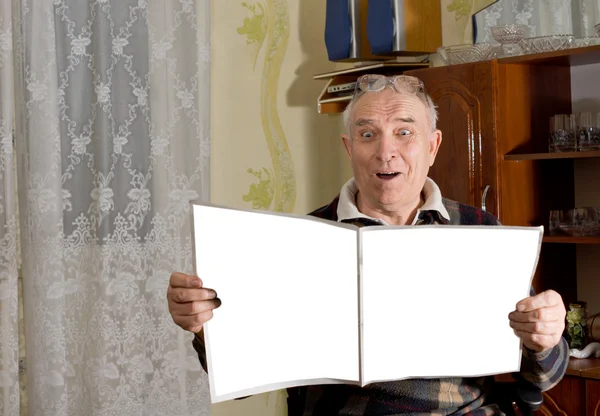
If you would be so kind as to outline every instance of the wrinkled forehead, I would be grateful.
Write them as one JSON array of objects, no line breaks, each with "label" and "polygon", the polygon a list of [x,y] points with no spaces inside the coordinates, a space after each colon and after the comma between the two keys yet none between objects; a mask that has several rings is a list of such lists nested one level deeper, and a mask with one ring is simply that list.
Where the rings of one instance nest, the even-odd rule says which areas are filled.
[{"label": "wrinkled forehead", "polygon": [[353,124],[360,119],[366,118],[369,119],[382,117],[387,118],[410,116],[418,123],[428,121],[428,115],[427,108],[423,100],[415,94],[407,93],[399,93],[390,88],[387,88],[379,92],[365,92],[355,100],[351,109],[350,120]]}]

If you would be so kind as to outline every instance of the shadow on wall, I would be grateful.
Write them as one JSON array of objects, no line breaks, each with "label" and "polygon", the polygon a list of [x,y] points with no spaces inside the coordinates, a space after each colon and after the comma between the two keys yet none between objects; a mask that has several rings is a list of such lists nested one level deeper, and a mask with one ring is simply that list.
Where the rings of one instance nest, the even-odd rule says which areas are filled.
[{"label": "shadow on wall", "polygon": [[299,40],[304,59],[296,71],[296,77],[287,92],[287,105],[291,107],[307,107],[305,120],[307,124],[305,140],[307,157],[305,167],[307,174],[302,176],[309,180],[307,200],[310,207],[316,208],[330,202],[339,192],[342,185],[352,175],[348,160],[340,138],[341,132],[341,116],[319,114],[317,107],[317,98],[327,82],[322,80],[312,80],[315,74],[336,70],[336,64],[328,60],[327,52],[324,40],[325,16],[326,3],[322,0],[302,0],[299,5],[298,26]]},{"label": "shadow on wall", "polygon": [[586,99],[581,99],[573,101],[572,107],[575,112],[588,112],[586,111],[595,112],[600,112],[600,98],[584,98]]}]

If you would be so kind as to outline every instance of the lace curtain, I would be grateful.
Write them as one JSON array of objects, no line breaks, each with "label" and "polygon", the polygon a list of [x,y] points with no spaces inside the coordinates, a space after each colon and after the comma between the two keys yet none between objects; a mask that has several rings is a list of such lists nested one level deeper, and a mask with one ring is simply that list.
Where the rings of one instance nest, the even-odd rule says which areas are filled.
[{"label": "lace curtain", "polygon": [[16,190],[15,186],[13,140],[14,117],[13,94],[13,34],[11,17],[12,9],[11,0],[0,0],[0,415],[19,415],[19,349],[18,316],[18,292],[17,243]]},{"label": "lace curtain", "polygon": [[490,28],[497,25],[514,23],[528,25],[531,37],[558,34],[571,34],[577,37],[595,36],[594,24],[600,23],[600,0],[500,0],[477,15],[475,20],[476,32],[476,42],[495,42],[491,35]]},{"label": "lace curtain", "polygon": [[175,2],[147,0],[11,0],[0,0],[0,69],[1,115],[0,202],[1,206],[0,263],[0,415],[19,414],[16,275],[14,193],[10,168],[12,81],[15,86],[16,140],[27,369],[27,398],[29,415],[185,415],[208,414],[207,382],[191,346],[191,337],[172,324],[165,298],[169,275],[174,270],[192,272],[188,201],[209,198],[209,0],[182,0]]}]

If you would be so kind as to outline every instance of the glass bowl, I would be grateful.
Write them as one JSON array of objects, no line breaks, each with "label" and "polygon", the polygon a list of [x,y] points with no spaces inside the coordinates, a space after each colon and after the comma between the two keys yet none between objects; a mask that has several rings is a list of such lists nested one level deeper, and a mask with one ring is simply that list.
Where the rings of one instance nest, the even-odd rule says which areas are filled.
[{"label": "glass bowl", "polygon": [[495,26],[491,28],[491,34],[495,40],[502,44],[513,44],[517,43],[525,37],[525,34],[528,28],[526,25],[514,24],[507,24],[503,25]]},{"label": "glass bowl", "polygon": [[527,25],[513,24],[503,25],[495,26],[491,28],[491,33],[494,39],[502,45],[505,55],[509,56],[512,55],[516,55],[520,53],[519,42],[523,40],[528,29]]},{"label": "glass bowl", "polygon": [[588,36],[590,37],[586,37],[573,39],[572,47],[575,48],[591,46],[596,45],[600,45],[600,36]]},{"label": "glass bowl", "polygon": [[573,46],[574,40],[573,35],[550,35],[546,36],[541,36],[522,40],[519,44],[525,54],[531,54],[556,51],[557,50],[567,49]]},{"label": "glass bowl", "polygon": [[492,45],[488,43],[480,43],[476,44],[465,44],[438,48],[437,51],[441,59],[446,65],[450,65],[482,61],[489,59],[492,53]]},{"label": "glass bowl", "polygon": [[558,230],[572,236],[597,236],[600,232],[600,223],[598,217],[598,213],[599,209],[596,207],[584,207],[561,211],[560,210],[559,217]]}]

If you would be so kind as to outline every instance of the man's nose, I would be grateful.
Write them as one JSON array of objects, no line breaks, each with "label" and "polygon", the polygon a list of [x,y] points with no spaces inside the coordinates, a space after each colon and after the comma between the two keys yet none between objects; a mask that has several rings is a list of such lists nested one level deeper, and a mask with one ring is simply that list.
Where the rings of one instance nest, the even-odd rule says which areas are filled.
[{"label": "man's nose", "polygon": [[386,134],[381,137],[378,144],[377,153],[377,158],[383,162],[387,162],[397,158],[398,154],[397,148],[397,144],[392,134]]}]

